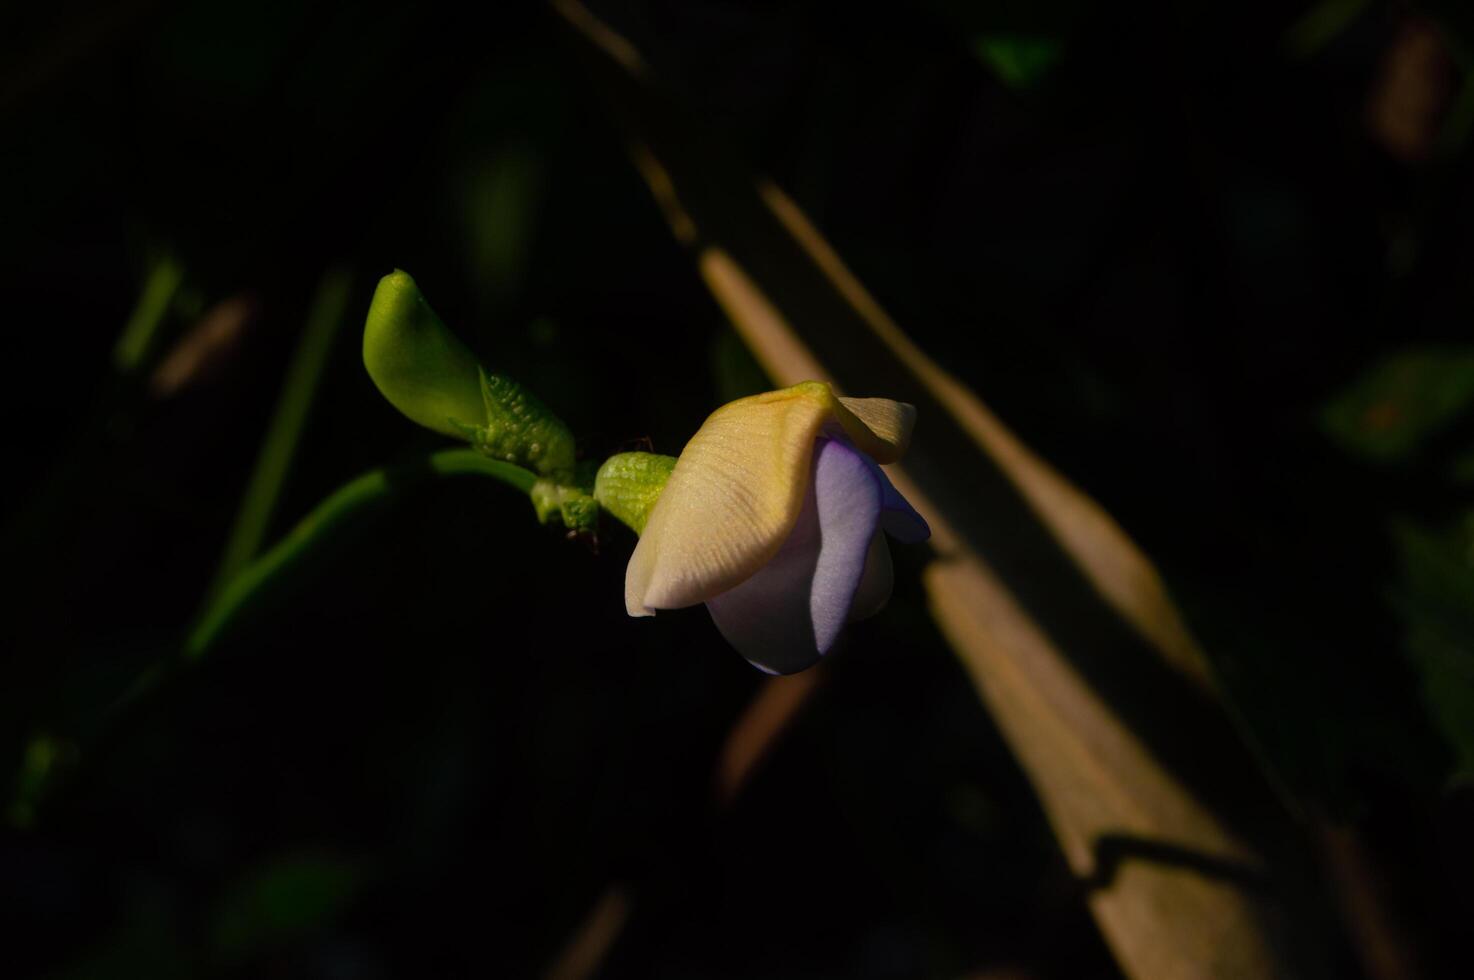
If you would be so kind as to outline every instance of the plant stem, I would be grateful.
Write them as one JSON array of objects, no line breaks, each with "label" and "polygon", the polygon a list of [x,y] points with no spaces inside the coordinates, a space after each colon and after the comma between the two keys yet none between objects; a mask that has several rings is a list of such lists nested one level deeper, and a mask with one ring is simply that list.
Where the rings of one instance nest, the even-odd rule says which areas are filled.
[{"label": "plant stem", "polygon": [[419,483],[444,476],[475,475],[493,478],[528,494],[536,481],[536,475],[515,465],[490,459],[470,449],[443,450],[405,465],[369,471],[344,484],[317,505],[284,538],[244,566],[201,610],[180,648],[164,656],[140,674],[123,694],[91,717],[71,736],[59,737],[45,730],[33,734],[7,815],[13,827],[33,826],[40,805],[54,792],[55,784],[81,761],[105,749],[108,736],[149,697],[161,691],[169,680],[208,654],[218,641],[263,601],[281,592],[290,576],[370,512],[390,502],[400,492]]},{"label": "plant stem", "polygon": [[196,620],[183,647],[184,660],[192,661],[201,657],[271,583],[325,543],[347,523],[391,497],[396,491],[425,477],[469,474],[493,477],[526,493],[530,491],[536,479],[534,473],[508,463],[490,459],[468,448],[439,451],[420,462],[408,466],[370,471],[341,486],[305,517],[280,542],[240,569],[216,594]]},{"label": "plant stem", "polygon": [[211,602],[258,553],[279,500],[336,335],[344,319],[352,277],[342,269],[328,272],[319,286],[284,381],[275,411],[267,430],[207,599]]},{"label": "plant stem", "polygon": [[166,315],[183,281],[183,270],[180,264],[171,257],[165,257],[156,262],[146,280],[137,303],[114,348],[113,356],[115,368],[120,375],[131,375],[145,367],[150,356],[157,344]]}]

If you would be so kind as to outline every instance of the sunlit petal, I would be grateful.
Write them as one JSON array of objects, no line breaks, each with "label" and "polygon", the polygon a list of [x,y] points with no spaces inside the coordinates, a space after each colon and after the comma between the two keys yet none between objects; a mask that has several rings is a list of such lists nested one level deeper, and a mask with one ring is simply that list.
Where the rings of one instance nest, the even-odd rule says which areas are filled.
[{"label": "sunlit petal", "polygon": [[649,517],[626,573],[626,605],[630,615],[647,615],[658,609],[680,608],[708,600],[745,580],[774,557],[795,526],[808,485],[809,463],[819,431],[831,414],[824,399],[793,388],[737,400],[715,411],[685,447]]},{"label": "sunlit petal", "polygon": [[883,398],[859,398],[839,397],[836,414],[850,439],[863,451],[880,463],[898,462],[908,448],[916,417],[915,408],[911,405]]},{"label": "sunlit petal", "polygon": [[750,662],[771,673],[787,674],[810,667],[830,648],[849,618],[871,554],[881,507],[882,491],[865,456],[841,441],[821,440],[814,456],[812,484],[791,534],[771,561],[740,585],[707,601],[713,617],[722,634]]}]

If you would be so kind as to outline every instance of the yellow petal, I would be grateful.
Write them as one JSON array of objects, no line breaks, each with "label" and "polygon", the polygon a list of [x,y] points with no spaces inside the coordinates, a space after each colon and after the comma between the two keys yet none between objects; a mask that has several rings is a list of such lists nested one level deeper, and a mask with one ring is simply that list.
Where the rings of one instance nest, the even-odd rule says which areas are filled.
[{"label": "yellow petal", "polygon": [[740,584],[771,560],[794,528],[807,488],[813,446],[826,423],[837,422],[857,448],[884,463],[897,459],[908,441],[914,409],[883,399],[837,399],[827,384],[810,382],[738,400],[714,411],[685,447],[652,511],[626,571],[626,604],[629,615],[640,616],[701,603]]},{"label": "yellow petal", "polygon": [[[836,415],[853,443],[882,465],[896,462],[903,456],[909,444],[917,412],[912,405],[882,398],[857,398],[839,397]],[[853,421],[847,420],[847,414]]]}]

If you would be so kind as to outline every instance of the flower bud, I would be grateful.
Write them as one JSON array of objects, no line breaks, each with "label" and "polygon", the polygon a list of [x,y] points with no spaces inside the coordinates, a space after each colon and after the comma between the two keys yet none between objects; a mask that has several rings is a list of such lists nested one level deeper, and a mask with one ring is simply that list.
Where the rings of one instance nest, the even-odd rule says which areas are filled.
[{"label": "flower bud", "polygon": [[411,276],[399,269],[379,281],[365,324],[363,353],[366,369],[385,398],[411,420],[442,434],[464,439],[486,456],[526,468],[561,483],[572,479],[575,465],[575,442],[566,425],[536,397],[508,377],[487,373],[429,306]]},{"label": "flower bud", "polygon": [[486,420],[479,363],[467,347],[448,329],[426,301],[411,275],[398,269],[379,281],[366,318],[363,346],[364,363],[377,388],[395,408],[416,423],[448,436],[465,438],[464,426],[483,426]]},{"label": "flower bud", "polygon": [[627,452],[610,457],[598,470],[594,486],[594,496],[604,509],[638,534],[643,533],[650,512],[661,493],[677,461],[675,457],[643,452]]}]

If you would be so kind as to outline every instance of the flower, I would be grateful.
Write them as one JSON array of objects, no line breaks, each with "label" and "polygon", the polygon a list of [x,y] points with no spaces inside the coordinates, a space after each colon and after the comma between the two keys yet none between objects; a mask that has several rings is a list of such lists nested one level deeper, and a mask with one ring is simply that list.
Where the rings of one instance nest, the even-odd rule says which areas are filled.
[{"label": "flower", "polygon": [[826,383],[810,382],[732,402],[713,413],[685,447],[650,513],[626,573],[626,607],[632,617],[705,602],[720,632],[750,662],[769,673],[788,674],[814,665],[833,645],[846,623],[878,612],[889,598],[893,578],[885,532],[907,544],[924,540],[931,534],[925,522],[894,488],[878,464],[898,461],[908,442],[915,415],[913,407],[886,399],[838,398]]}]

